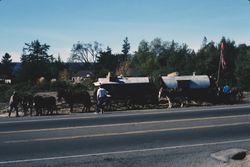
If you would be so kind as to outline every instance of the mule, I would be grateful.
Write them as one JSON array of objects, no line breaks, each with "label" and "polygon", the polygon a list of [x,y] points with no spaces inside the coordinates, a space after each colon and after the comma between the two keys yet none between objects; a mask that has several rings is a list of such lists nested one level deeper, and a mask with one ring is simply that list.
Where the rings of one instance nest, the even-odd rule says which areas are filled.
[{"label": "mule", "polygon": [[[56,100],[56,98],[52,96],[46,96],[36,95],[35,97],[34,95],[34,100],[36,113],[37,117],[39,114],[40,116],[43,115],[48,114],[46,115],[50,114],[53,114],[54,109],[56,111],[57,111]],[[47,113],[44,112],[48,111],[47,112]]]},{"label": "mule", "polygon": [[57,95],[58,101],[62,101],[62,99],[68,104],[70,108],[70,112],[74,112],[73,111],[74,104],[83,104],[82,112],[89,112],[90,110],[91,105],[91,101],[90,94],[86,91],[75,91],[68,89],[60,89],[59,91],[58,89]]}]

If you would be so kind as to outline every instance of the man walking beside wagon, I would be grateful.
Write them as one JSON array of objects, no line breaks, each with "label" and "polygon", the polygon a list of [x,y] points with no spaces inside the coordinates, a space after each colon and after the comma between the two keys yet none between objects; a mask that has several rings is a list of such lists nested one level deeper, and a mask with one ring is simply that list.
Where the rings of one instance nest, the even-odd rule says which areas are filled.
[{"label": "man walking beside wagon", "polygon": [[106,89],[105,90],[101,84],[97,91],[97,109],[95,113],[96,114],[100,113],[100,111],[103,115],[103,107],[105,106],[103,106],[107,99],[108,95],[108,93]]},{"label": "man walking beside wagon", "polygon": [[18,109],[19,99],[17,93],[14,91],[10,98],[9,105],[9,114],[8,115],[10,118],[12,110],[14,109],[16,112],[16,117],[19,117]]}]

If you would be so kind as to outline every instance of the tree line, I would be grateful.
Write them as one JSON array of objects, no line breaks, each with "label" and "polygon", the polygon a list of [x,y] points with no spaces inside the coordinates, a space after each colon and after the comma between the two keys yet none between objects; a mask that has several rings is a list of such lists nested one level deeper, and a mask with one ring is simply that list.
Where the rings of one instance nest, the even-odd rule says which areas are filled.
[{"label": "tree line", "polygon": [[[236,45],[235,41],[222,37],[220,41],[216,42],[207,40],[205,36],[197,53],[186,44],[173,41],[165,41],[159,38],[156,38],[151,41],[142,40],[139,44],[138,49],[133,53],[130,52],[130,44],[127,36],[123,41],[121,48],[121,53],[117,54],[112,53],[112,49],[108,46],[105,50],[99,42],[88,43],[78,42],[72,45],[71,54],[69,58],[69,62],[77,62],[82,63],[82,70],[89,70],[93,71],[96,77],[103,77],[109,72],[110,72],[116,75],[133,76],[149,76],[153,79],[157,80],[160,75],[166,75],[172,72],[178,72],[182,75],[192,75],[194,72],[198,75],[208,75],[217,78],[220,58],[220,44],[224,43],[224,48],[223,52],[226,64],[225,68],[220,71],[219,85],[227,84],[233,86],[237,86],[245,90],[250,90],[250,46],[243,44]],[[22,83],[29,82],[35,84],[38,78],[43,77],[47,80],[54,78],[58,80],[67,80],[70,73],[68,63],[62,62],[60,56],[56,57],[48,54],[50,47],[47,43],[42,44],[39,40],[35,40],[25,44],[21,58],[21,68],[14,74],[13,64],[11,59],[11,55],[7,53],[2,56],[0,67],[0,78],[11,78],[17,83]]]}]

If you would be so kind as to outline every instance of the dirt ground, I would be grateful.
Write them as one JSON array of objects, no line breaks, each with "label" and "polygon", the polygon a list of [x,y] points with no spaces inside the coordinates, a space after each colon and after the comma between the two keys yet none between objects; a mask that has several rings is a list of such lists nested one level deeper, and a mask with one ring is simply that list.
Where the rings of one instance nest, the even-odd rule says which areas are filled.
[{"label": "dirt ground", "polygon": [[243,100],[242,98],[243,102],[248,103],[250,103],[250,92],[243,92]]},{"label": "dirt ground", "polygon": [[244,160],[232,160],[227,163],[226,163],[221,167],[250,167],[250,155],[248,154],[245,158]]}]

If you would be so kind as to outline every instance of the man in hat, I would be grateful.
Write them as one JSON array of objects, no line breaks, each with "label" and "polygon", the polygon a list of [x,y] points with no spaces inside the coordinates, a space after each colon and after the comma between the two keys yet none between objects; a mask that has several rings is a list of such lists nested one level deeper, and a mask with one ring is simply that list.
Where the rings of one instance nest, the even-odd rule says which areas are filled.
[{"label": "man in hat", "polygon": [[101,84],[99,88],[97,91],[97,111],[94,113],[99,113],[101,110],[102,115],[103,113],[103,106],[107,99],[108,95],[108,93],[106,89],[105,90]]}]

